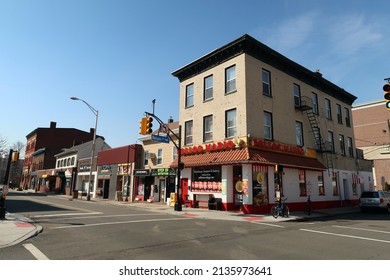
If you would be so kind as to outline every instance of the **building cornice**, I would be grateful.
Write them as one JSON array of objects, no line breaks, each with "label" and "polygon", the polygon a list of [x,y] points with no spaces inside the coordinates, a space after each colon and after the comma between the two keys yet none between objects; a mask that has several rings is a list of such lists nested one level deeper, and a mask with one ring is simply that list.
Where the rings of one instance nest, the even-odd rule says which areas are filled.
[{"label": "building cornice", "polygon": [[182,82],[203,72],[229,60],[237,56],[245,53],[278,69],[281,71],[286,73],[329,95],[350,105],[356,100],[356,96],[355,96],[327,80],[323,78],[319,72],[313,72],[284,56],[248,35],[246,34],[222,47],[215,50],[177,70],[172,73],[172,75],[178,78],[180,82]]}]

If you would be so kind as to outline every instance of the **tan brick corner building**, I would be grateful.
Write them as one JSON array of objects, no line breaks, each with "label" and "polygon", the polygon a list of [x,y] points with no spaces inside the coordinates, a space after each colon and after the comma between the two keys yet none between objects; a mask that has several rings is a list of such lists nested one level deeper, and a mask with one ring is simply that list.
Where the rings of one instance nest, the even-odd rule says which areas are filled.
[{"label": "tan brick corner building", "polygon": [[309,194],[316,208],[332,207],[345,203],[356,203],[362,190],[367,189],[373,184],[372,179],[371,163],[362,159],[358,160],[352,125],[351,106],[357,97],[323,78],[319,72],[313,72],[292,61],[248,35],[244,35],[171,73],[180,80],[179,122],[182,128],[182,161],[185,167],[181,175],[182,201],[193,207],[206,205],[210,195],[222,201],[222,208],[226,210],[240,210],[247,213],[266,213],[279,197],[288,198],[290,210],[303,209]]}]

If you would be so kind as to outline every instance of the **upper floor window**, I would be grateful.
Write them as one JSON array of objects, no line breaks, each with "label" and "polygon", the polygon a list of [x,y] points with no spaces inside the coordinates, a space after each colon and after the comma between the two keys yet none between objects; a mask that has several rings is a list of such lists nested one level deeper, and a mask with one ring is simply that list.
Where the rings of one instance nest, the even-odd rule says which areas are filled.
[{"label": "upper floor window", "polygon": [[185,122],[185,145],[189,145],[193,143],[193,121],[189,121]]},{"label": "upper floor window", "polygon": [[161,165],[163,162],[163,151],[161,148],[157,150],[157,165]]},{"label": "upper floor window", "polygon": [[172,148],[172,161],[176,160],[178,157],[178,148],[177,150],[176,146],[173,145]]},{"label": "upper floor window", "polygon": [[344,135],[341,135],[340,133],[339,137],[340,151],[341,155],[345,155],[346,154],[345,151],[345,144]]},{"label": "upper floor window", "polygon": [[347,141],[348,148],[348,152],[350,157],[353,157],[354,155],[353,148],[353,144],[351,136],[350,138],[349,136]]},{"label": "upper floor window", "polygon": [[149,163],[149,151],[144,151],[144,164],[146,167]]},{"label": "upper floor window", "polygon": [[213,116],[211,115],[204,117],[203,124],[203,141],[205,142],[212,141],[213,139]]},{"label": "upper floor window", "polygon": [[303,134],[303,126],[302,122],[296,121],[295,125],[296,131],[296,143],[297,145],[302,147],[303,145],[304,147]]},{"label": "upper floor window", "polygon": [[268,112],[264,112],[264,138],[268,140],[273,140],[273,136],[272,121],[272,113]]},{"label": "upper floor window", "polygon": [[212,75],[207,77],[204,80],[204,101],[205,101],[209,100],[213,98],[213,77]]},{"label": "upper floor window", "polygon": [[346,125],[347,127],[351,127],[350,113],[348,108],[345,108],[345,117]]},{"label": "upper floor window", "polygon": [[313,113],[317,114],[317,115],[319,114],[318,105],[318,97],[316,93],[312,92],[311,94],[312,106]]},{"label": "upper floor window", "polygon": [[301,97],[300,86],[296,84],[293,85],[294,89],[294,103],[295,107],[300,107],[301,105]]},{"label": "upper floor window", "polygon": [[333,154],[335,152],[334,143],[334,139],[333,132],[329,131],[328,132],[328,142],[330,146],[330,150]]},{"label": "upper floor window", "polygon": [[337,120],[339,124],[342,124],[342,113],[341,106],[338,104],[336,104],[336,108]]},{"label": "upper floor window", "polygon": [[264,69],[262,69],[262,79],[263,95],[270,96],[271,96],[271,80],[270,76],[271,76],[270,72]]},{"label": "upper floor window", "polygon": [[236,124],[236,109],[234,109],[226,111],[225,118],[225,132],[226,138],[231,138],[235,137],[237,133]]},{"label": "upper floor window", "polygon": [[194,85],[193,83],[191,84],[186,86],[186,94],[185,107],[190,107],[194,105]]},{"label": "upper floor window", "polygon": [[225,93],[227,93],[234,92],[236,89],[236,67],[235,65],[230,67],[225,70]]},{"label": "upper floor window", "polygon": [[331,103],[329,99],[325,99],[325,117],[329,120],[333,119],[332,118],[331,109]]}]

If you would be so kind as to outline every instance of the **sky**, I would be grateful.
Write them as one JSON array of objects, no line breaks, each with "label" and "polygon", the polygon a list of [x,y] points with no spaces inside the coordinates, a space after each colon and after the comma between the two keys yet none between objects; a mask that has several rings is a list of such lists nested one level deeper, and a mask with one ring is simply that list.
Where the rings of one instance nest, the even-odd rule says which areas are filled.
[{"label": "sky", "polygon": [[83,102],[71,100],[73,96],[82,99],[99,112],[97,134],[104,136],[110,147],[119,147],[139,142],[139,121],[146,111],[152,112],[152,100],[155,99],[155,114],[165,122],[170,117],[178,121],[179,103],[179,80],[172,76],[172,72],[208,53],[244,35],[248,34],[285,56],[312,71],[319,69],[324,77],[357,97],[356,104],[383,99],[384,79],[390,77],[389,49],[390,1],[366,0],[343,1],[325,0],[150,0],[0,0],[0,94],[1,114],[0,137],[5,138],[10,146],[18,142],[26,143],[26,135],[39,127],[48,127],[52,121],[57,123],[57,127],[72,128],[88,131],[95,125],[95,115]]}]

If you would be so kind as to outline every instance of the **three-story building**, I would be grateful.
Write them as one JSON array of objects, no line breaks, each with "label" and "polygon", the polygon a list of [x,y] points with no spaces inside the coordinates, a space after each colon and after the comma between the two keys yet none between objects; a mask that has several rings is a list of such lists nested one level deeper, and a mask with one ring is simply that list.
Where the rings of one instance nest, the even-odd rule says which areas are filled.
[{"label": "three-story building", "polygon": [[239,209],[248,213],[259,213],[269,211],[270,206],[281,197],[288,198],[290,209],[295,210],[302,209],[309,195],[315,207],[326,207],[337,206],[346,202],[357,202],[360,192],[372,183],[370,164],[363,160],[357,160],[351,114],[351,106],[356,97],[343,89],[323,78],[319,71],[313,72],[281,55],[248,35],[244,35],[230,43],[215,50],[172,73],[180,82],[180,97],[179,120],[183,129],[182,140],[182,158],[185,168],[182,172],[182,193],[186,193],[195,206],[205,204],[211,195],[222,200],[223,208],[229,210]]}]

